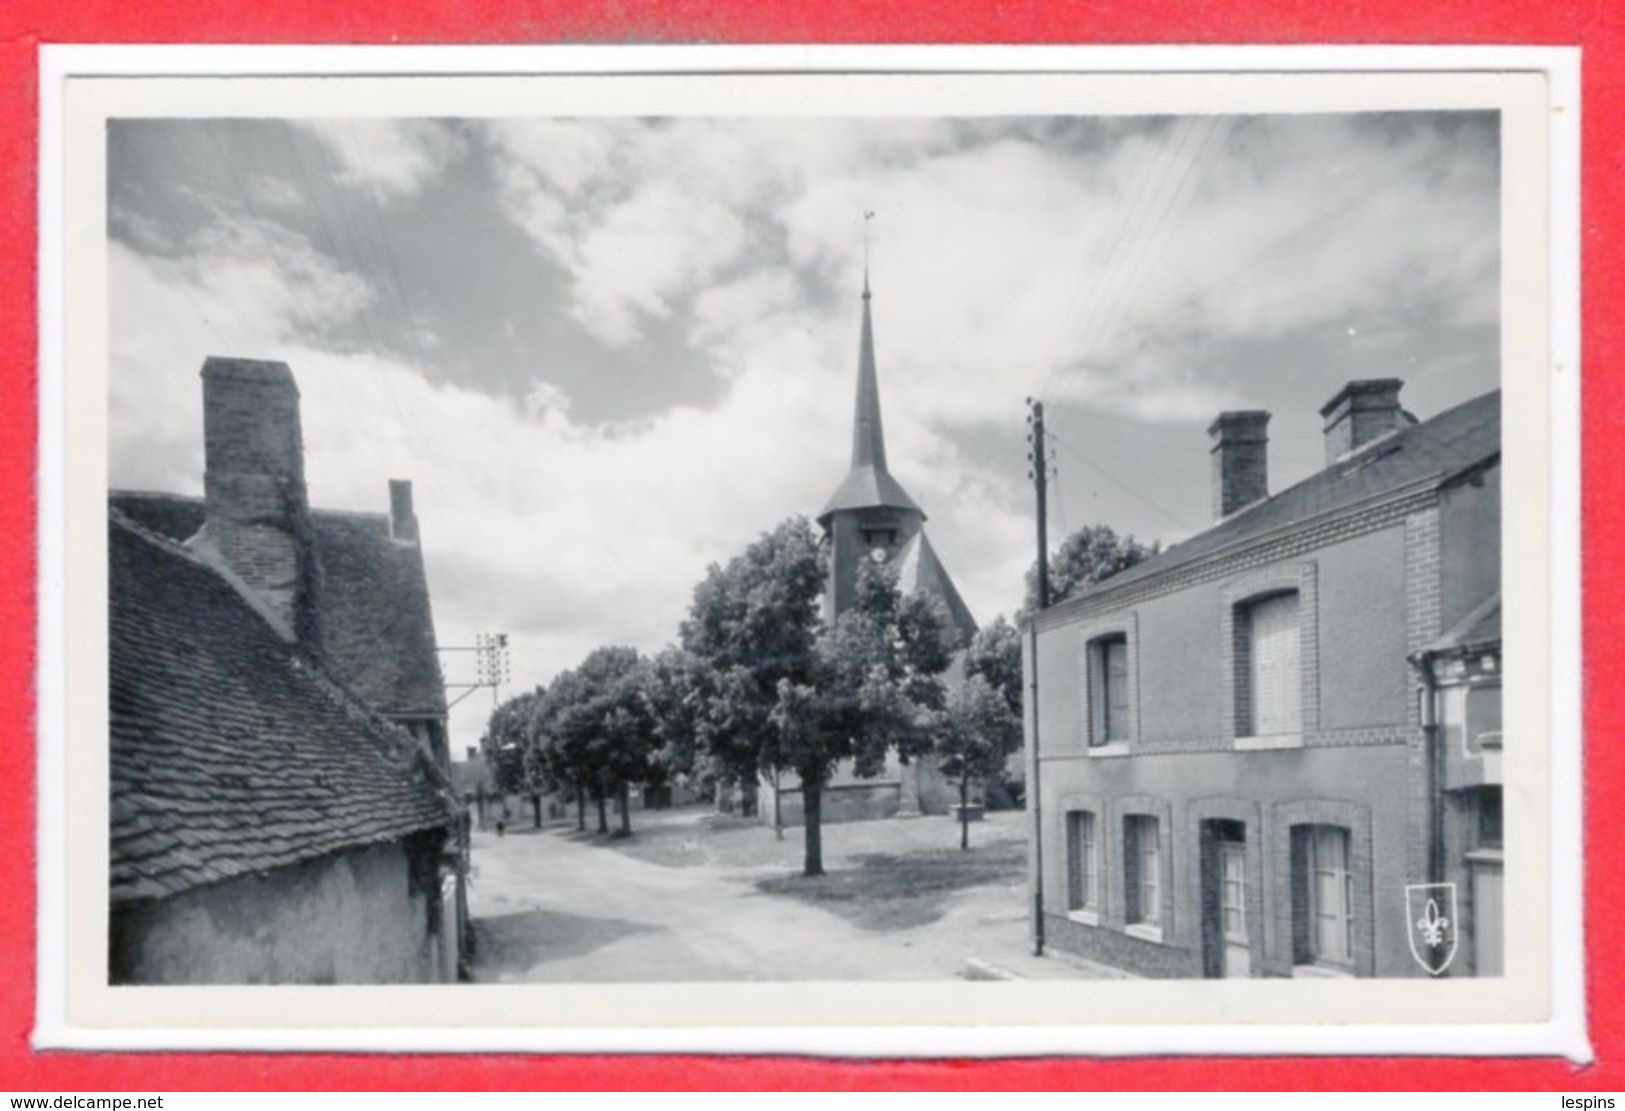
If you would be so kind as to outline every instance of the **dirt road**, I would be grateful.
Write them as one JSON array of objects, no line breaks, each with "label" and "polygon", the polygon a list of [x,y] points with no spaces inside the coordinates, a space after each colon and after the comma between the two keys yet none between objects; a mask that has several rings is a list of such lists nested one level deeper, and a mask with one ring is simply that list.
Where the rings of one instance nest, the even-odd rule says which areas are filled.
[{"label": "dirt road", "polygon": [[[568,982],[754,980],[887,980],[940,979],[961,976],[969,957],[1022,952],[1027,933],[1019,890],[999,885],[960,892],[942,919],[922,927],[888,933],[871,932],[799,900],[759,893],[745,874],[705,865],[671,867],[639,860],[601,845],[572,839],[563,830],[510,835],[476,834],[471,909],[477,924],[476,980],[487,982]],[[1054,961],[1048,974],[1070,978],[1087,974]]]}]

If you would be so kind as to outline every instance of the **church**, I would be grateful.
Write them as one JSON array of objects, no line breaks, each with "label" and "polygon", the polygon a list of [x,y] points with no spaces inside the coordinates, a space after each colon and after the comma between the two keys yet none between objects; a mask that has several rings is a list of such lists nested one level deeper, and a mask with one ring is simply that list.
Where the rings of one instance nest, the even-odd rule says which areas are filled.
[{"label": "church", "polygon": [[[817,517],[828,553],[828,574],[822,610],[826,623],[832,623],[854,603],[860,566],[865,561],[895,566],[898,586],[904,594],[923,594],[936,602],[947,622],[957,654],[947,674],[950,683],[963,673],[962,653],[977,631],[976,622],[926,534],[926,514],[888,468],[881,409],[871,307],[872,297],[866,272],[861,299],[861,323],[850,465],[848,472]],[[891,753],[879,777],[858,778],[848,761],[838,766],[822,797],[823,823],[891,817],[898,814],[945,813],[956,799],[930,759],[902,763]],[[758,812],[764,821],[789,826],[803,822],[801,792],[793,774],[785,773],[777,783],[764,782]]]}]

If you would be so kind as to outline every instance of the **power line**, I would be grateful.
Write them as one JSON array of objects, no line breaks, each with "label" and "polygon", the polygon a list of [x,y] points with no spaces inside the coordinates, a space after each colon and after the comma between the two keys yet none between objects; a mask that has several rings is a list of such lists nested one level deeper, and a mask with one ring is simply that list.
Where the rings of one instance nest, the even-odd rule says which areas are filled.
[{"label": "power line", "polygon": [[[1193,176],[1193,171],[1204,163],[1213,140],[1221,134],[1227,136],[1232,122],[1225,118],[1209,116],[1210,126],[1193,154],[1184,164],[1160,222],[1141,237],[1137,244],[1139,251],[1130,264],[1125,279],[1102,306],[1093,329],[1085,334],[1077,349],[1080,359],[1091,353],[1106,334],[1106,330],[1121,308],[1131,305],[1147,275],[1154,271],[1207,172]],[[1063,367],[1057,367],[1054,373],[1065,376],[1067,372]]]},{"label": "power line", "polygon": [[1051,439],[1059,446],[1087,467],[1115,485],[1129,495],[1160,514],[1187,532],[1193,531],[1187,523],[1175,514],[1134,489],[1089,459],[1080,451],[1051,432]]},{"label": "power line", "polygon": [[1040,393],[1048,393],[1063,366],[1066,353],[1076,349],[1078,340],[1095,328],[1108,292],[1120,285],[1146,223],[1154,218],[1150,215],[1161,204],[1165,204],[1164,187],[1196,129],[1196,117],[1182,117],[1179,137],[1162,148],[1156,166],[1149,176],[1152,180],[1147,190],[1144,182],[1133,192],[1124,217],[1118,225],[1104,264],[1096,273],[1085,315],[1072,321],[1063,333],[1061,341],[1047,361],[1050,367],[1040,386]]},{"label": "power line", "polygon": [[[1062,319],[1061,328],[1050,351],[1039,367],[1052,366],[1069,347],[1075,330],[1082,326],[1083,314],[1098,303],[1098,295],[1118,257],[1129,228],[1136,221],[1141,201],[1148,195],[1144,187],[1155,174],[1153,168],[1159,158],[1168,157],[1171,147],[1148,142],[1139,154],[1129,178],[1132,186],[1126,194],[1131,198],[1123,217],[1115,222],[1115,231],[1105,252],[1105,264],[1089,272],[1089,279],[1078,284],[1076,298],[1069,303]],[[1041,391],[1049,386],[1047,376],[1041,383]]]},{"label": "power line", "polygon": [[[1122,218],[1117,221],[1105,253],[1105,264],[1087,272],[1087,277],[1078,283],[1076,296],[1067,309],[1058,336],[1047,357],[1036,364],[1037,373],[1044,375],[1036,394],[1041,397],[1049,388],[1062,353],[1069,349],[1073,336],[1093,314],[1081,315],[1076,311],[1086,305],[1097,308],[1101,294],[1115,277],[1123,262],[1125,245],[1130,241],[1130,231],[1140,223],[1152,198],[1159,195],[1176,153],[1182,148],[1194,129],[1194,117],[1181,117],[1174,126],[1179,138],[1160,145],[1149,141],[1139,153],[1129,176],[1128,201]],[[981,468],[991,462],[994,449],[985,445],[970,461],[971,466]],[[1046,374],[1043,369],[1047,366],[1053,368]]]}]

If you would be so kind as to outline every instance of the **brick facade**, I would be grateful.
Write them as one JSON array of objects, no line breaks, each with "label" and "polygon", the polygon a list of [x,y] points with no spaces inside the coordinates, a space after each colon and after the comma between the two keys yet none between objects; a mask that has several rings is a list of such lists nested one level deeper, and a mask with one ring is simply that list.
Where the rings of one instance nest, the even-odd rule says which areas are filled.
[{"label": "brick facade", "polygon": [[[1476,468],[1499,452],[1498,397],[1486,395],[1417,426],[1394,405],[1381,417],[1386,383],[1364,383],[1343,431],[1372,441],[1303,484],[1239,513],[1168,553],[1036,615],[1030,627],[1037,651],[1023,647],[1027,681],[1039,683],[1026,728],[1040,733],[1040,853],[1033,866],[1043,888],[1042,918],[1050,945],[1152,977],[1194,977],[1243,970],[1254,977],[1308,975],[1423,976],[1410,954],[1403,888],[1426,879],[1430,799],[1421,678],[1407,662],[1439,636],[1444,618],[1446,523],[1439,508],[1452,475]],[[1299,729],[1290,732],[1290,689],[1270,681],[1283,700],[1267,734],[1252,737],[1246,635],[1250,606],[1287,592],[1296,596],[1292,618],[1280,607],[1270,616],[1272,659],[1292,650],[1289,621],[1296,621]],[[1123,744],[1090,746],[1096,713],[1089,645],[1118,634],[1126,640],[1133,726]],[[1124,820],[1137,813],[1157,818],[1161,936],[1126,922],[1127,888],[1135,879],[1125,856]],[[1309,831],[1318,826],[1346,831],[1346,888],[1333,888],[1349,932],[1311,935]],[[1095,813],[1102,896],[1097,915],[1068,913],[1068,813]],[[1480,536],[1499,507],[1492,490],[1482,501],[1456,506],[1450,535]],[[1242,917],[1224,933],[1222,864],[1229,854],[1233,899],[1237,857],[1244,879]],[[1459,802],[1451,859],[1467,846],[1468,806]],[[1340,853],[1343,841],[1321,835],[1320,852]]]}]

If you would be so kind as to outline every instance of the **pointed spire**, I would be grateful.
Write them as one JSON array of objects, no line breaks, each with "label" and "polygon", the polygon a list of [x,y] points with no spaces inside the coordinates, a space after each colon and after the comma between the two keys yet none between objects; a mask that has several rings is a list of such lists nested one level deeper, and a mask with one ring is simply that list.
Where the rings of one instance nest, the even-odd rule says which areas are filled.
[{"label": "pointed spire", "polygon": [[888,507],[924,514],[888,470],[881,412],[871,310],[871,296],[866,273],[863,294],[858,374],[855,401],[851,464],[848,475],[821,513],[819,520],[824,523],[836,510],[861,508]]},{"label": "pointed spire", "polygon": [[887,469],[870,306],[871,298],[866,275],[863,296],[858,375],[856,391],[851,465],[854,469],[868,465],[882,472]]}]

